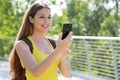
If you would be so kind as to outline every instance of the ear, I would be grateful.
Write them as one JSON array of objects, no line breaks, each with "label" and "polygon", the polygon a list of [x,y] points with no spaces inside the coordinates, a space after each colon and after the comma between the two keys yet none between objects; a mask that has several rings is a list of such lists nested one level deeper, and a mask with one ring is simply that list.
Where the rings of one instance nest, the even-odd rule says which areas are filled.
[{"label": "ear", "polygon": [[29,17],[29,21],[32,23],[33,23],[33,19],[30,15]]}]

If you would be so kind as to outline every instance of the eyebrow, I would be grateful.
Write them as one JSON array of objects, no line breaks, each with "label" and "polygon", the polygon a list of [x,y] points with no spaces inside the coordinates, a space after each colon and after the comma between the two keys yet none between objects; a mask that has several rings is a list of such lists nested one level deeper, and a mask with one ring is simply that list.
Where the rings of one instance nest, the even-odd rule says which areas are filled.
[{"label": "eyebrow", "polygon": [[[45,14],[38,14],[43,16]],[[49,16],[51,16],[50,14]]]}]

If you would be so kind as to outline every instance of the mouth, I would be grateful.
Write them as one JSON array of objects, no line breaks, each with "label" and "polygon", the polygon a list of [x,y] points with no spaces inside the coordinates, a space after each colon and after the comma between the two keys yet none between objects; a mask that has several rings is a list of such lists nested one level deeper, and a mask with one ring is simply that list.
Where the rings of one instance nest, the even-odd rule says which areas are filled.
[{"label": "mouth", "polygon": [[40,25],[45,29],[49,27],[50,26],[46,25]]}]

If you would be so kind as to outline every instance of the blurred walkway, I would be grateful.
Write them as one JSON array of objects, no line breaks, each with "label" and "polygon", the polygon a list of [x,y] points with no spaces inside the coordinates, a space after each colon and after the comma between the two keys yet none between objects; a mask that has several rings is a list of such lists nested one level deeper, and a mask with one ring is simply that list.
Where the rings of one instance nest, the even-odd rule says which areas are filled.
[{"label": "blurred walkway", "polygon": [[[10,80],[9,73],[9,68],[8,61],[4,60],[0,60],[0,80]],[[59,80],[85,80],[83,79],[78,78],[74,77],[70,78],[65,78],[60,75],[59,76]]]},{"label": "blurred walkway", "polygon": [[0,61],[0,80],[10,80],[9,75],[9,66],[7,61]]}]

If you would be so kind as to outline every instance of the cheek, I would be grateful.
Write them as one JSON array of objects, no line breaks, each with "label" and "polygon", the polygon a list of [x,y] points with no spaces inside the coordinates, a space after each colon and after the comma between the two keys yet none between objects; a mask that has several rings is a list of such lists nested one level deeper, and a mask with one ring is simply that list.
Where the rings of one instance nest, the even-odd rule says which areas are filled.
[{"label": "cheek", "polygon": [[43,22],[43,21],[39,19],[35,21],[36,26],[37,25],[41,25]]},{"label": "cheek", "polygon": [[49,24],[51,25],[52,23],[50,20]]},{"label": "cheek", "polygon": [[52,24],[52,20],[49,20],[49,24],[51,25]]}]

